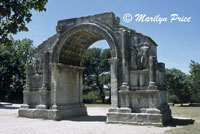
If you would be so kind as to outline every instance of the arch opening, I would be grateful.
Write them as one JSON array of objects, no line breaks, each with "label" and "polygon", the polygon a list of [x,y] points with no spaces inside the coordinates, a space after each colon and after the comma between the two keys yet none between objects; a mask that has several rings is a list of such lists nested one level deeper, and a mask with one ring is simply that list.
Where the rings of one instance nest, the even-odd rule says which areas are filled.
[{"label": "arch opening", "polygon": [[[75,27],[74,27],[61,34],[60,39],[58,43],[53,52],[53,58],[57,59],[56,63],[52,65],[51,75],[53,81],[51,81],[52,95],[52,108],[64,109],[62,116],[67,117],[67,113],[73,113],[74,116],[84,115],[88,114],[86,108],[83,104],[83,73],[84,69],[82,66],[83,55],[90,46],[96,42],[105,39],[111,50],[111,59],[116,59],[117,53],[117,49],[115,45],[114,38],[109,33],[98,27],[90,25],[89,27],[81,27],[85,24]],[[111,78],[111,91],[113,88],[117,89],[117,69],[115,69],[117,62],[111,62],[110,66]],[[112,78],[112,73],[114,75]],[[70,107],[72,109],[67,109]],[[115,101],[117,100],[112,100]]]},{"label": "arch opening", "polygon": [[110,49],[109,45],[108,44],[105,40],[101,40],[94,43],[86,50],[83,56],[82,62],[82,66],[86,68],[84,69],[83,74],[83,101],[86,105],[88,103],[99,104],[109,104],[110,102],[110,66],[109,59],[111,58]]},{"label": "arch opening", "polygon": [[[74,87],[74,90],[78,90],[76,89],[80,90],[75,93],[78,93],[79,91],[80,103],[84,101],[80,99],[84,98],[83,97],[83,93],[80,93],[81,92],[83,92],[83,80],[81,80],[83,77],[83,72],[84,72],[83,68],[78,68],[83,66],[82,64],[83,60],[83,56],[85,53],[92,45],[101,40],[102,41],[103,39],[112,51],[112,49],[107,40],[100,34],[90,30],[80,30],[68,36],[62,47],[60,51],[59,58],[59,65],[68,65],[63,68],[58,70],[66,70],[67,67],[73,68],[73,71],[70,69],[69,68],[67,73],[66,71],[62,71],[62,73],[61,78],[64,73],[67,78],[70,76],[70,79],[75,79],[72,81],[76,82],[73,85],[77,84],[77,82],[76,81],[78,80],[78,84],[79,86],[78,87]],[[72,77],[73,75],[69,73],[69,69],[71,73],[72,72],[75,70],[78,72],[78,77]],[[98,89],[100,90],[100,94],[102,93],[102,89]],[[58,92],[60,92],[60,88],[59,87]],[[66,85],[67,86],[62,86],[63,88],[68,86]],[[75,91],[69,91],[72,93]],[[62,93],[60,94],[64,94],[63,90]],[[100,48],[100,47],[101,46],[97,47]],[[110,71],[110,70],[111,69],[107,70]],[[67,83],[69,82],[64,82]]]},{"label": "arch opening", "polygon": [[68,37],[64,45],[63,46],[59,55],[59,63],[61,63],[69,65],[77,66],[81,66],[81,60],[84,53],[88,48],[89,47],[94,43],[100,40],[102,40],[104,39],[102,35],[97,34],[97,33],[90,30],[82,30],[75,33],[74,33]]},{"label": "arch opening", "polygon": [[62,38],[65,38],[59,43],[58,49],[53,54],[53,59],[54,57],[55,59],[54,54],[57,54],[57,62],[59,63],[76,66],[81,66],[81,60],[84,53],[91,45],[98,41],[102,40],[106,40],[111,50],[111,56],[117,58],[117,50],[116,45],[114,41],[114,39],[111,34],[104,29],[95,25],[91,24],[89,26],[87,25],[81,24],[83,25],[73,27],[73,28],[64,33]]},{"label": "arch opening", "polygon": [[72,27],[65,31],[61,33],[60,33],[59,37],[59,41],[58,41],[53,49],[51,60],[52,58],[52,63],[63,63],[69,65],[80,66],[80,62],[81,57],[85,50],[89,47],[95,42],[99,41],[100,40],[106,40],[111,50],[111,56],[116,59],[118,58],[118,54],[117,47],[113,33],[113,31],[107,27],[103,26],[99,24],[93,23],[84,23]]}]

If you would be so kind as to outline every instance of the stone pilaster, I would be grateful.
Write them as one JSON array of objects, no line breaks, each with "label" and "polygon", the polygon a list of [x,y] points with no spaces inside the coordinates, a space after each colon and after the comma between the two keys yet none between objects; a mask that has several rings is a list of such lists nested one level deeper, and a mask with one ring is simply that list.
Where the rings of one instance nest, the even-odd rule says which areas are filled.
[{"label": "stone pilaster", "polygon": [[51,104],[52,104],[51,108],[55,110],[58,108],[56,103],[57,93],[56,95],[57,89],[57,82],[58,68],[58,64],[56,63],[52,63],[50,64],[51,68],[50,66],[51,70]]},{"label": "stone pilaster", "polygon": [[150,56],[149,59],[149,69],[150,67],[149,72],[149,84],[148,89],[151,90],[156,90],[157,89],[156,82],[156,57],[154,56]]},{"label": "stone pilaster", "polygon": [[83,106],[83,70],[85,70],[80,68],[79,71],[79,98],[80,102],[79,100],[81,106],[82,104]]},{"label": "stone pilaster", "polygon": [[33,69],[32,65],[28,65],[26,69],[26,84],[25,88],[23,92],[23,105],[22,103],[21,108],[29,108],[29,100],[28,100],[31,87],[31,78],[33,70]]},{"label": "stone pilaster", "polygon": [[110,59],[109,59],[111,70],[111,107],[113,108],[117,108],[118,106],[118,84],[117,73],[118,59],[112,58]]},{"label": "stone pilaster", "polygon": [[49,91],[48,92],[49,88],[49,52],[47,52],[44,54],[44,58],[43,71],[43,82],[42,87],[39,92],[40,94],[40,104],[36,106],[38,110],[39,109],[46,109],[47,107],[47,99]]}]

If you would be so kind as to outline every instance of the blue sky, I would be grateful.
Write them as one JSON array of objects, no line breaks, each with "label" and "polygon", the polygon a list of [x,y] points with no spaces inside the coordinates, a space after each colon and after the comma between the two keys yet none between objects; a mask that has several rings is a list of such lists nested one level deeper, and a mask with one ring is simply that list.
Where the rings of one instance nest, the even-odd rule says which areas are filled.
[{"label": "blue sky", "polygon": [[[116,16],[120,17],[121,24],[137,31],[151,37],[158,45],[157,51],[158,53],[158,60],[165,63],[167,68],[172,68],[174,67],[179,69],[186,73],[190,72],[189,71],[189,64],[191,60],[198,62],[200,62],[200,20],[199,14],[200,12],[200,0],[137,0],[101,0],[97,1],[93,0],[50,0],[46,6],[47,11],[39,13],[34,11],[33,12],[32,22],[28,23],[29,32],[23,32],[16,35],[13,37],[16,39],[30,38],[34,41],[34,45],[37,46],[49,37],[56,33],[56,26],[58,20],[76,17],[91,15],[106,12],[114,12]],[[168,21],[161,24],[154,22],[136,22],[134,16],[136,14],[145,14],[150,17],[155,17],[153,16],[159,15],[162,17],[167,17]],[[187,23],[180,22],[176,21],[170,24],[170,15],[175,13],[181,16],[191,17],[191,22]],[[123,22],[123,15],[126,13],[130,13],[133,17],[133,21],[129,23]],[[103,48],[107,48],[108,46],[106,41],[100,41],[93,45],[93,47],[96,46]]]}]

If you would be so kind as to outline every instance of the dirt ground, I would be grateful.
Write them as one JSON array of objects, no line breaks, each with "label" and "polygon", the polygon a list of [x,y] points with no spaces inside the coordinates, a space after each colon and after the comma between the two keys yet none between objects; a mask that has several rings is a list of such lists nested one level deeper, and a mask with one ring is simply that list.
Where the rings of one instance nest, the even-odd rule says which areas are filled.
[{"label": "dirt ground", "polygon": [[88,115],[90,116],[83,117],[79,117],[73,118],[70,120],[57,121],[40,119],[34,119],[18,117],[18,109],[20,105],[16,104],[14,104],[10,106],[0,106],[0,134],[165,134],[163,133],[167,130],[172,128],[168,127],[144,126],[131,125],[113,124],[109,124],[105,123],[106,119],[106,113],[108,109],[107,107],[88,107]]}]

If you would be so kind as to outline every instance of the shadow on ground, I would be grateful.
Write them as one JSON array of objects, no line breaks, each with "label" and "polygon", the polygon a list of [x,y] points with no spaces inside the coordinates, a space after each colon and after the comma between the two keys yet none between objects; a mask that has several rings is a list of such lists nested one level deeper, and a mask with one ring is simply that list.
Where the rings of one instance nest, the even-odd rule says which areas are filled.
[{"label": "shadow on ground", "polygon": [[85,116],[81,117],[77,117],[71,118],[68,120],[75,121],[81,122],[81,121],[85,122],[89,121],[87,122],[105,122],[106,120],[106,116]]},{"label": "shadow on ground", "polygon": [[15,109],[19,109],[19,107],[17,107],[10,105],[1,105],[0,103],[0,109],[12,109],[10,110]]},{"label": "shadow on ground", "polygon": [[181,107],[200,107],[200,103],[194,103],[180,104],[168,103],[170,106]]},{"label": "shadow on ground", "polygon": [[186,119],[172,118],[172,119],[164,124],[164,126],[172,126],[170,127],[183,126],[190,125],[194,124],[195,120],[191,119]]},{"label": "shadow on ground", "polygon": [[178,107],[200,107],[200,104],[198,103],[191,103],[187,105],[181,105]]}]

